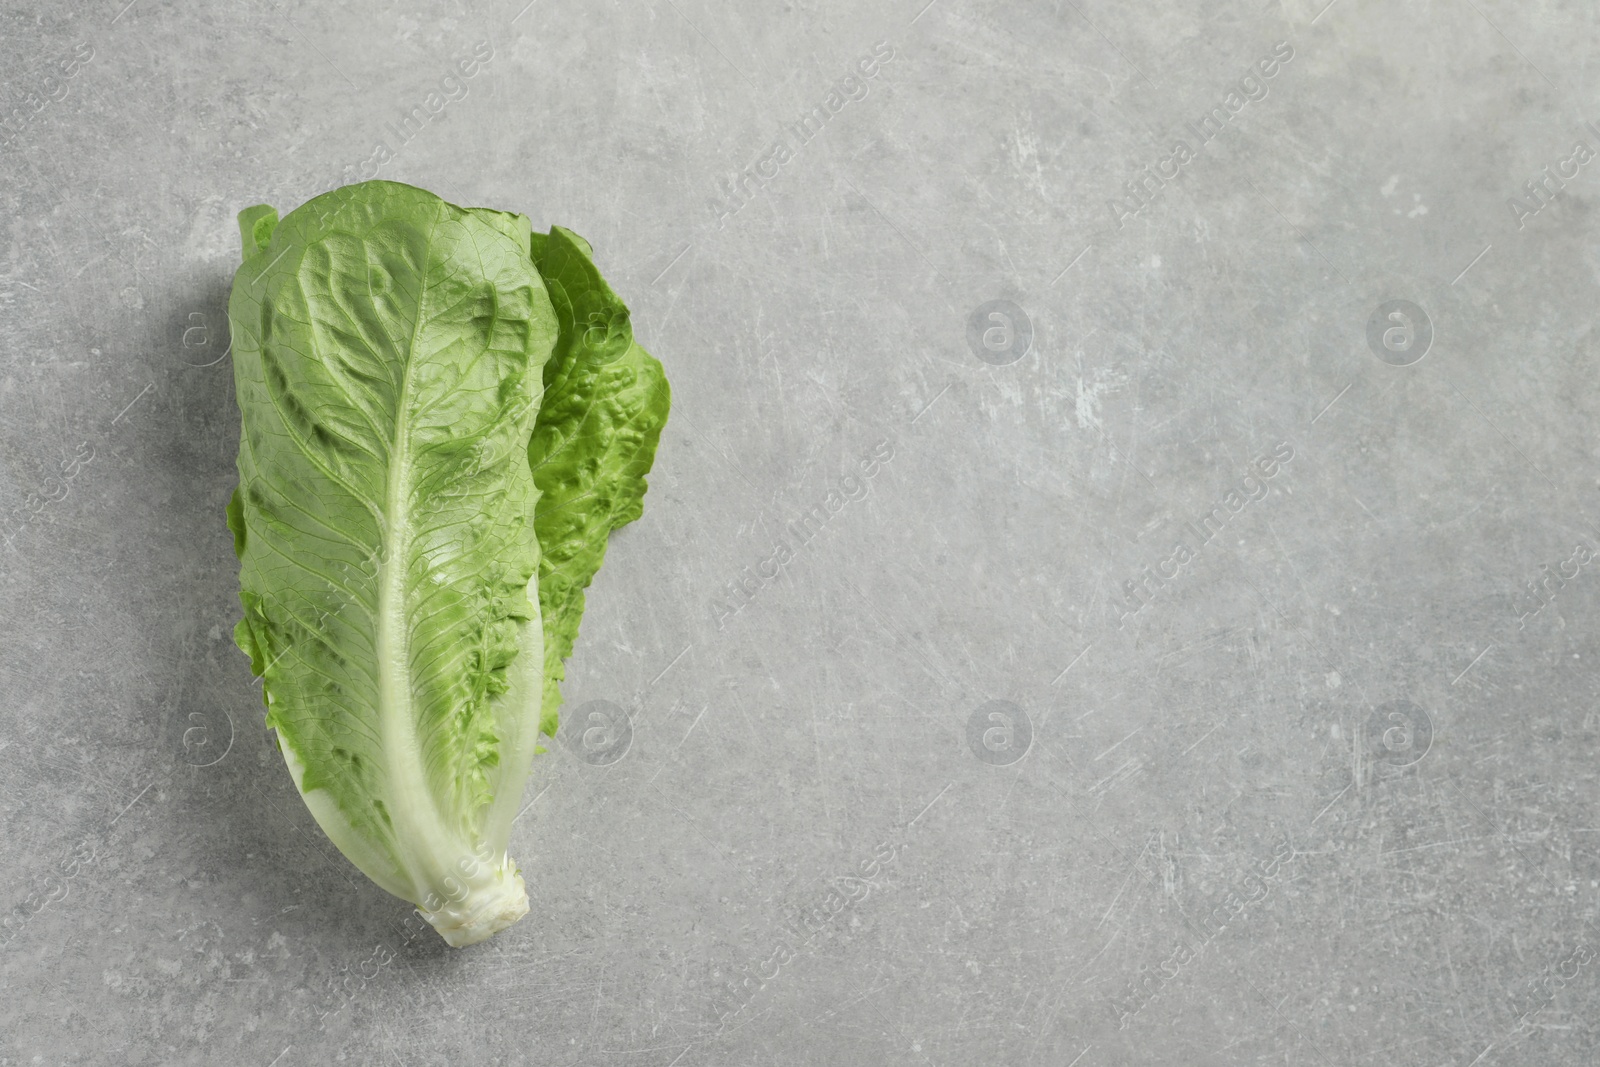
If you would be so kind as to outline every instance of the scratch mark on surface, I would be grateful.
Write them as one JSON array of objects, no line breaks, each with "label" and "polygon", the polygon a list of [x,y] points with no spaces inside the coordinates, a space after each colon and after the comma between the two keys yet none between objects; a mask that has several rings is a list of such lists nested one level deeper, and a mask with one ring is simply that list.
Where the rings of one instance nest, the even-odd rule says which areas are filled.
[{"label": "scratch mark on surface", "polygon": [[653,678],[649,684],[652,688],[692,647],[692,641],[664,668]]},{"label": "scratch mark on surface", "polygon": [[108,826],[114,826],[117,821],[129,810],[154,786],[155,782],[151,782],[115,817],[112,819]]},{"label": "scratch mark on surface", "polygon": [[538,792],[518,813],[512,820],[513,824],[543,796],[546,791],[551,787],[548,784]]},{"label": "scratch mark on surface", "polygon": [[669,262],[650,284],[653,286],[661,280],[671,269],[692,247],[692,241]]},{"label": "scratch mark on surface", "polygon": [[1097,761],[1105,755],[1109,753],[1143,729],[1142,724],[1111,746],[1095,757],[1091,762]]},{"label": "scratch mark on surface", "polygon": [[1085,247],[1060,273],[1048,284],[1052,286],[1074,266],[1094,247],[1090,244]]},{"label": "scratch mark on surface", "polygon": [[1376,515],[1357,497],[1352,493],[1347,490],[1347,494],[1351,497],[1371,519],[1375,522],[1379,521]]},{"label": "scratch mark on surface", "polygon": [[111,424],[115,425],[140,398],[153,388],[153,384],[147,384],[142,391],[111,420]]},{"label": "scratch mark on surface", "polygon": [[1350,785],[1346,785],[1318,814],[1311,822],[1312,826],[1349,790]]},{"label": "scratch mark on surface", "polygon": [[1493,642],[1481,652],[1472,661],[1451,683],[1453,685],[1460,681],[1484,655],[1494,647]]},{"label": "scratch mark on surface", "polygon": [[1087,652],[1094,642],[1091,641],[1051,682],[1052,685],[1061,680],[1070,670]]},{"label": "scratch mark on surface", "polygon": [[1329,2],[1315,15],[1308,25],[1313,25],[1339,0],[1329,0]]},{"label": "scratch mark on surface", "polygon": [[1199,739],[1182,753],[1179,757],[1185,756],[1210,736],[1221,725],[1220,722],[1215,724]]},{"label": "scratch mark on surface", "polygon": [[1462,270],[1451,283],[1452,286],[1459,282],[1465,275],[1477,262],[1483,258],[1492,247],[1492,242]]},{"label": "scratch mark on surface", "polygon": [[1103,424],[1099,416],[1098,410],[1103,394],[1114,391],[1127,383],[1127,375],[1119,371],[1097,368],[1092,376],[1092,381],[1086,381],[1082,375],[1078,377],[1074,414],[1080,429],[1100,429]]},{"label": "scratch mark on surface", "polygon": [[1148,847],[1148,841],[1145,847],[1132,862],[1129,870],[1120,888],[1100,920],[1096,925],[1096,929],[1100,928],[1109,917],[1118,901],[1137,871],[1139,863]]},{"label": "scratch mark on surface", "polygon": [[952,386],[953,382],[945,384],[947,385],[931,400],[924,407],[909,423],[913,425],[939,400]]},{"label": "scratch mark on surface", "polygon": [[1122,776],[1122,772],[1131,766],[1138,770],[1139,764],[1138,758],[1131,758],[1121,765],[1113,772],[1091,786],[1088,792],[1093,793]]},{"label": "scratch mark on surface", "polygon": [[917,823],[938,801],[953,784],[953,782],[946,784],[929,804],[925,806],[917,816],[906,825],[908,830]]},{"label": "scratch mark on surface", "polygon": [[1311,423],[1313,425],[1354,385],[1353,379],[1352,382],[1346,385],[1317,415],[1312,418]]},{"label": "scratch mark on surface", "polygon": [[347,82],[353,90],[360,92],[359,87],[336,65],[331,60],[327,55],[302,33],[292,20],[285,18],[285,23],[289,25],[301,39],[305,43],[310,47],[342,78]]},{"label": "scratch mark on surface", "polygon": [[683,746],[700,722],[709,707],[709,703],[706,703],[698,714],[683,738],[675,748],[674,753]]},{"label": "scratch mark on surface", "polygon": [[1460,845],[1475,839],[1471,837],[1454,840],[1437,842],[1401,848],[1382,850],[1378,855],[1387,855],[1440,847]]}]

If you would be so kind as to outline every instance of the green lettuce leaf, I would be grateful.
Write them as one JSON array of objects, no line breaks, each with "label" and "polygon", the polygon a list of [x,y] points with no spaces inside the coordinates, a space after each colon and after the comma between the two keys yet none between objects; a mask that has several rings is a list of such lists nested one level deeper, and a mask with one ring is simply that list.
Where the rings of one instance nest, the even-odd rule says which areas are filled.
[{"label": "green lettuce leaf", "polygon": [[283,218],[264,204],[239,213],[244,255],[230,298],[236,392],[241,414],[240,481],[226,510],[240,569],[242,616],[234,635],[259,678],[280,751],[309,810],[341,851],[379,886],[416,904],[450,945],[481,941],[528,912],[526,887],[506,847],[541,734],[556,731],[559,685],[610,531],[637,518],[671,397],[660,364],[634,343],[628,310],[600,277],[587,242],[560,227],[535,235],[525,215],[453,205],[410,185],[373,180],[318,196]]},{"label": "green lettuce leaf", "polygon": [[553,355],[544,366],[544,398],[527,453],[540,494],[535,523],[542,551],[538,589],[544,629],[544,687],[540,731],[553,737],[558,726],[563,662],[572,652],[585,606],[585,591],[604,560],[609,532],[641,517],[646,481],[670,407],[670,390],[660,363],[634,342],[628,309],[598,274],[588,242],[565,228],[553,227],[548,235],[532,235],[533,257],[551,295],[560,330]]},{"label": "green lettuce leaf", "polygon": [[452,945],[481,940],[528,910],[522,879],[504,849],[536,743],[543,654],[535,585],[540,552],[533,522],[538,495],[525,455],[557,326],[548,296],[529,255],[526,217],[458,208],[411,186],[372,181],[323,194],[272,226],[268,208],[241,215],[246,255],[230,296],[236,391],[242,418],[238,489],[229,516],[240,555],[243,616],[235,636],[262,678],[268,716],[298,788],[324,831],[355,864],[386,890],[416,903]]}]

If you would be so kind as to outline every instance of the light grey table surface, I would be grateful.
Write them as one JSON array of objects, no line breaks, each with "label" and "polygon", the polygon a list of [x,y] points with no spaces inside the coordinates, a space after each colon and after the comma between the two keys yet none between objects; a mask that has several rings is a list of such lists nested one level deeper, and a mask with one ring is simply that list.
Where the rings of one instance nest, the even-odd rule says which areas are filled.
[{"label": "light grey table surface", "polygon": [[[1600,815],[1597,803],[1597,221],[1600,127],[1593,12],[1579,0],[1285,3],[708,2],[416,4],[8,2],[0,16],[0,228],[0,1020],[0,1064],[1112,1065],[1592,1065],[1600,1055]],[[234,213],[378,175],[585,235],[675,390],[642,521],[615,537],[570,667],[568,717],[617,716],[600,758],[570,731],[538,762],[512,842],[534,903],[531,917],[478,947],[454,951],[346,863],[309,817],[263,725],[260,692],[233,643],[238,573],[223,517],[239,439],[224,304],[240,252]]]}]

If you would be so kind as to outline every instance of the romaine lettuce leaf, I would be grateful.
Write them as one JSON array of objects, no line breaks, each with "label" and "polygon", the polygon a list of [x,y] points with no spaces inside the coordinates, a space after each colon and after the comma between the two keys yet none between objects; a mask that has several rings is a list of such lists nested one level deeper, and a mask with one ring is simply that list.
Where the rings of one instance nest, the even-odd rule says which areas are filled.
[{"label": "romaine lettuce leaf", "polygon": [[[601,561],[608,531],[636,517],[668,400],[659,364],[633,345],[626,311],[595,272],[587,245],[565,230],[534,236],[525,215],[458,207],[412,186],[374,180],[322,194],[279,221],[270,207],[247,208],[239,217],[246,255],[229,298],[237,397],[241,411],[240,482],[227,513],[240,561],[243,616],[234,635],[259,677],[284,760],[316,821],[350,860],[387,891],[414,902],[452,946],[481,941],[528,911],[523,880],[505,851],[542,726],[553,731],[559,661],[572,650],[586,586]],[[559,282],[546,289],[535,251]],[[541,541],[549,536],[552,563],[541,561]]]},{"label": "romaine lettuce leaf", "polygon": [[541,731],[553,737],[558,725],[563,662],[572,652],[585,604],[585,591],[603,561],[609,532],[641,517],[646,480],[670,406],[670,391],[660,363],[634,342],[628,309],[599,276],[587,241],[559,225],[547,235],[533,234],[533,256],[550,292],[560,330],[554,353],[544,367],[544,397],[528,452],[540,495],[535,523],[542,551],[538,589],[544,629],[545,674]]}]

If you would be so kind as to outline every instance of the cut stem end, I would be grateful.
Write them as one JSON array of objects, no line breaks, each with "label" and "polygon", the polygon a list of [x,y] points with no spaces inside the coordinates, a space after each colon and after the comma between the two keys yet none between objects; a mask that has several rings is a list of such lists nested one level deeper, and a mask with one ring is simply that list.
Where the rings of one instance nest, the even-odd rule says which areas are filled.
[{"label": "cut stem end", "polygon": [[447,903],[436,911],[419,909],[420,914],[431,924],[450,946],[458,948],[480,942],[521,919],[529,910],[529,903],[523,879],[515,867],[508,862],[491,881],[473,888],[461,900]]}]

